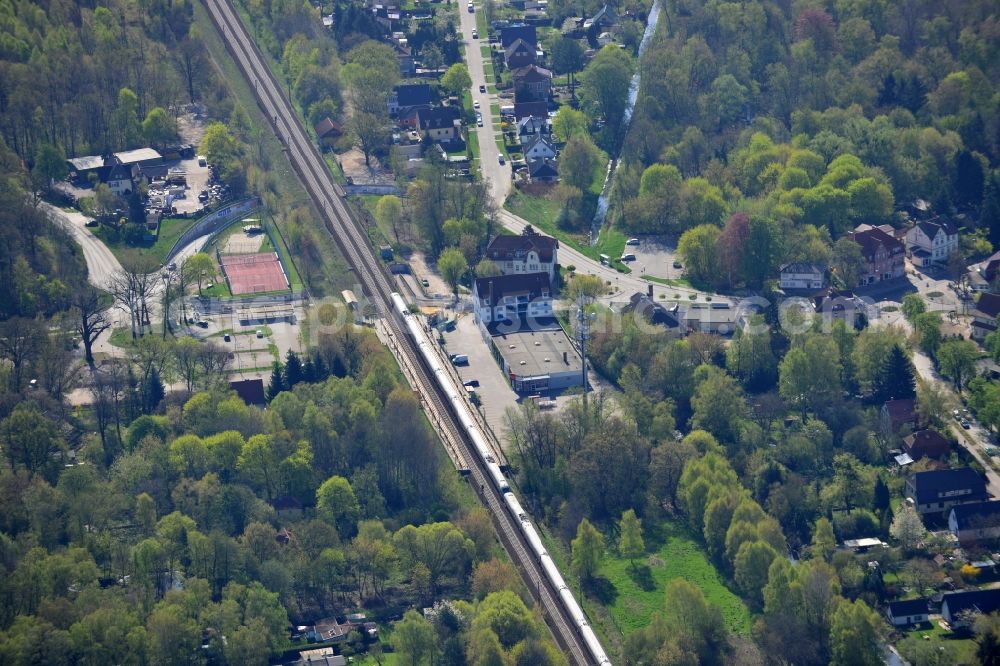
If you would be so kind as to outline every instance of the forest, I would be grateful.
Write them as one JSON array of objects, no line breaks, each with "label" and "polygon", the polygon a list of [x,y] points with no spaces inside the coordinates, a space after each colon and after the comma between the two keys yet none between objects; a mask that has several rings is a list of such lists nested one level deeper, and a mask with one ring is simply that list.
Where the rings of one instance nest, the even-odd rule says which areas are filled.
[{"label": "forest", "polygon": [[[856,224],[892,222],[896,209],[922,198],[936,211],[964,213],[960,223],[967,235],[962,256],[989,254],[987,242],[1000,246],[1000,182],[995,171],[1000,154],[998,18],[989,2],[835,2],[816,4],[764,2],[666,2],[660,28],[641,64],[643,76],[635,117],[623,147],[623,163],[616,176],[611,215],[626,232],[684,234],[703,246],[715,236],[717,252],[728,266],[711,277],[704,268],[693,277],[707,284],[759,286],[761,276],[773,275],[779,264],[796,261],[838,262],[834,241]],[[734,214],[743,218],[741,227],[722,229]],[[740,253],[726,250],[750,238]]]}]

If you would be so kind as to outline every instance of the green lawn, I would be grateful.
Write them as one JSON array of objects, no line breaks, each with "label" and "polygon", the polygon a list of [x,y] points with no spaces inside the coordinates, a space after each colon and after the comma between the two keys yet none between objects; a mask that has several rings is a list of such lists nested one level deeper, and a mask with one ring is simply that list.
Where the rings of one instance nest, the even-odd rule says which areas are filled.
[{"label": "green lawn", "polygon": [[599,260],[599,254],[606,254],[613,259],[613,266],[623,273],[629,273],[631,269],[615,260],[622,255],[625,246],[626,236],[613,227],[607,225],[603,226],[596,245],[592,246],[587,242],[587,237],[582,234],[572,234],[558,227],[556,223],[560,208],[557,203],[547,198],[532,196],[520,191],[515,191],[506,201],[505,208],[513,213],[526,220],[542,231],[594,260]]},{"label": "green lawn", "polygon": [[154,242],[142,242],[136,245],[129,245],[124,241],[110,242],[107,227],[98,227],[93,230],[96,236],[102,240],[120,262],[127,263],[143,258],[151,258],[159,264],[165,264],[167,254],[182,234],[194,224],[196,220],[192,218],[167,218],[161,221],[159,235]]},{"label": "green lawn", "polygon": [[666,585],[672,580],[681,578],[698,586],[711,604],[719,608],[729,631],[748,636],[752,623],[752,615],[742,600],[725,586],[719,574],[700,545],[678,524],[666,524],[663,528],[663,545],[646,559],[645,567],[637,561],[639,573],[633,572],[627,560],[608,556],[600,570],[601,574],[611,582],[617,593],[608,609],[615,623],[625,635],[648,625],[652,612],[664,609]]}]

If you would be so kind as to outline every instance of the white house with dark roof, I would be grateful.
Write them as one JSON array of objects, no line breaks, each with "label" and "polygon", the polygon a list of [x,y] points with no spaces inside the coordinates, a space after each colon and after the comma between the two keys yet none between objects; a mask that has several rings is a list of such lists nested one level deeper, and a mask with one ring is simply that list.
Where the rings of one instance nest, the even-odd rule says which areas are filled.
[{"label": "white house with dark roof", "polygon": [[559,179],[558,163],[554,160],[545,158],[532,160],[528,162],[528,168],[530,180],[535,183],[557,183]]},{"label": "white house with dark roof", "polygon": [[1000,316],[1000,295],[991,293],[980,293],[975,309],[972,313],[973,320],[971,324],[971,337],[980,342],[984,340],[986,336],[993,332],[997,329],[996,321],[998,316]]},{"label": "white house with dark roof", "polygon": [[779,283],[781,289],[825,289],[827,271],[826,267],[816,263],[798,262],[784,265],[780,269],[780,276]]},{"label": "white house with dark roof", "polygon": [[887,606],[886,611],[887,618],[894,627],[903,627],[928,622],[929,616],[929,608],[927,600],[923,598],[889,602]]},{"label": "white house with dark roof", "polygon": [[948,523],[949,531],[963,544],[971,543],[982,540],[992,540],[1000,537],[1000,501],[987,501],[960,505],[952,508],[949,514]]},{"label": "white house with dark roof", "polygon": [[497,235],[486,248],[485,256],[496,264],[503,274],[522,274],[540,272],[545,272],[549,277],[550,282],[554,279],[558,262],[557,253],[559,245],[557,239],[537,233],[529,224],[520,235]]},{"label": "white house with dark roof", "polygon": [[525,274],[513,274],[475,279],[473,291],[473,299],[476,321],[486,327],[495,322],[513,321],[526,318],[548,318],[553,316],[552,303],[549,275],[545,271]]},{"label": "white house with dark roof", "polygon": [[523,153],[525,160],[530,161],[542,159],[554,159],[557,154],[556,148],[547,137],[541,134],[535,134],[528,140],[523,149]]},{"label": "white house with dark roof", "polygon": [[949,221],[940,219],[919,222],[906,231],[905,237],[908,251],[914,264],[923,267],[936,263],[945,263],[949,257],[959,249],[959,235],[957,227]]}]

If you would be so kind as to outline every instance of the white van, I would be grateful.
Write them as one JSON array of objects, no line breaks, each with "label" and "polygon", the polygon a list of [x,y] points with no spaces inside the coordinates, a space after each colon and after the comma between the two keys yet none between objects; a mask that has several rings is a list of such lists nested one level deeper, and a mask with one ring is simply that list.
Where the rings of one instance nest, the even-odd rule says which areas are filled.
[{"label": "white van", "polygon": [[609,266],[611,264],[609,255],[604,254],[600,254],[599,259],[600,257],[600,262],[602,265]]},{"label": "white van", "polygon": [[625,262],[635,261],[636,259],[635,254],[626,252],[621,255],[620,261]]}]

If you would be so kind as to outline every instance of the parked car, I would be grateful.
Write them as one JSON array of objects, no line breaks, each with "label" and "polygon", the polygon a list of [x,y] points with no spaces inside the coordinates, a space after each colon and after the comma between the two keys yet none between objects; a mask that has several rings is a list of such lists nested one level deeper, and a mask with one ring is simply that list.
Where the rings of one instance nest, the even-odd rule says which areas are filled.
[{"label": "parked car", "polygon": [[971,425],[969,421],[963,419],[961,422],[961,426],[962,428],[967,430],[971,428]]},{"label": "parked car", "polygon": [[504,165],[505,163],[505,159],[504,155],[500,154],[498,157],[498,161],[500,165]]},{"label": "parked car", "polygon": [[450,357],[451,362],[456,366],[461,365],[468,365],[469,361],[468,356],[464,354],[455,354]]},{"label": "parked car", "polygon": [[630,238],[626,241],[626,245],[637,246],[641,243],[640,242],[638,238]]},{"label": "parked car", "polygon": [[476,109],[480,109],[480,103],[477,99],[473,104],[475,110]]},{"label": "parked car", "polygon": [[224,342],[230,342],[231,340],[231,335],[229,334],[224,334],[223,338]]},{"label": "parked car", "polygon": [[421,279],[420,281],[421,285],[425,288],[428,288],[429,286],[429,281],[426,279]]},{"label": "parked car", "polygon": [[479,380],[475,379],[471,379],[463,383],[467,387],[479,388],[480,384]]},{"label": "parked car", "polygon": [[677,261],[674,261],[672,265],[674,266],[672,267],[676,269],[680,269],[683,267],[682,266],[681,262]]},{"label": "parked car", "polygon": [[478,39],[478,32],[477,30],[473,30],[472,34],[472,38],[474,39]]},{"label": "parked car", "polygon": [[484,85],[480,85],[479,87],[479,91],[482,93],[486,93],[487,91],[486,86]]},{"label": "parked car", "polygon": [[257,329],[255,335],[256,333],[256,338],[261,339],[264,337],[264,333],[262,329]]}]

